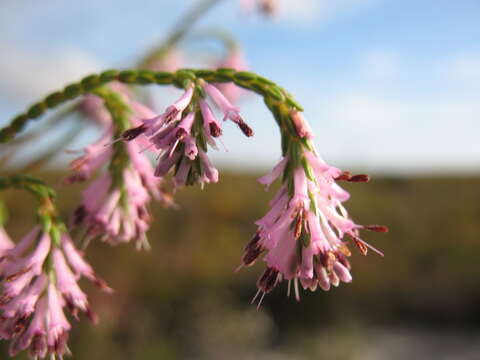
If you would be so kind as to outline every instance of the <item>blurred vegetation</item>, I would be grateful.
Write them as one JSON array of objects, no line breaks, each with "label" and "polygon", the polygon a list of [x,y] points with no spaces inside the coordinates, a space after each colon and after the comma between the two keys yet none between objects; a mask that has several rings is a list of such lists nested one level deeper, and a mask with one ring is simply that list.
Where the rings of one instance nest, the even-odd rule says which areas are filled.
[{"label": "blurred vegetation", "polygon": [[[94,326],[85,321],[75,324],[70,343],[75,359],[304,359],[317,358],[348,359],[398,359],[394,356],[372,355],[361,357],[358,351],[377,339],[387,339],[386,329],[406,329],[438,333],[459,333],[472,344],[478,344],[480,327],[480,271],[478,256],[480,249],[480,178],[423,178],[411,179],[391,178],[375,179],[368,184],[346,184],[353,197],[346,205],[357,223],[389,225],[389,234],[364,233],[364,239],[386,253],[385,259],[370,253],[367,258],[355,253],[352,260],[354,282],[326,292],[302,292],[301,303],[286,297],[286,282],[266,297],[259,312],[249,303],[255,292],[255,282],[263,267],[262,263],[236,273],[243,247],[255,230],[254,221],[265,213],[268,201],[274,194],[274,189],[267,193],[250,175],[222,174],[221,183],[201,189],[193,188],[179,192],[176,199],[181,209],[172,210],[153,207],[155,220],[149,236],[153,251],[137,254],[132,244],[113,248],[101,243],[91,244],[86,257],[117,292],[111,296],[100,293],[86,281],[82,283],[101,319],[100,325]],[[8,230],[15,239],[25,233],[33,220],[33,208],[27,195],[11,191],[7,196],[10,215]],[[59,186],[62,213],[69,214],[78,202],[80,186],[71,187]],[[434,349],[442,349],[443,337],[435,337]],[[50,183],[58,182],[58,176],[49,173]],[[473,359],[480,358],[480,354],[473,349]],[[400,335],[396,333],[391,338],[398,340]]]}]

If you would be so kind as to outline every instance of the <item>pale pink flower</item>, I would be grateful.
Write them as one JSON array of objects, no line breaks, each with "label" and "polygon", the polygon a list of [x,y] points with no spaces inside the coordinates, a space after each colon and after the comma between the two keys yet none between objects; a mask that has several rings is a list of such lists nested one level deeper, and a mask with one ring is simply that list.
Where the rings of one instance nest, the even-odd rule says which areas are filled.
[{"label": "pale pink flower", "polygon": [[[131,167],[123,170],[122,184],[123,190],[117,187],[111,188],[112,180],[110,173],[101,174],[82,194],[82,202],[75,212],[74,219],[74,225],[83,225],[87,231],[87,242],[96,237],[113,245],[134,241],[139,249],[149,247],[146,235],[150,222],[148,207],[151,197],[142,179],[142,174]],[[145,181],[154,181],[150,178]]]},{"label": "pale pink flower", "polygon": [[[96,237],[111,244],[125,243],[134,240],[139,248],[148,248],[148,243],[146,235],[151,220],[148,208],[151,198],[155,197],[166,205],[174,206],[171,197],[160,189],[161,179],[154,176],[154,169],[143,150],[149,145],[146,141],[125,144],[129,162],[120,173],[120,178],[112,179],[112,172],[106,170],[107,164],[111,163],[114,152],[114,147],[108,145],[112,143],[113,127],[109,126],[100,140],[84,149],[84,155],[72,162],[71,167],[74,171],[67,179],[68,183],[89,179],[100,169],[105,169],[87,189],[82,193],[82,202],[75,212],[73,219],[73,226],[83,225],[87,231],[86,236],[87,242]],[[133,126],[144,126],[140,118],[147,117],[151,118],[155,115],[149,108],[130,99],[126,93],[120,93],[132,111],[129,119]],[[185,100],[180,100],[173,109],[169,109],[169,114],[175,113],[182,105]]]},{"label": "pale pink flower", "polygon": [[215,141],[211,138],[216,138],[222,135],[222,125],[215,117],[211,109],[205,100],[201,99],[199,102],[203,120],[203,125],[204,131],[207,137],[207,139],[211,145],[215,146]]},{"label": "pale pink flower", "polygon": [[[8,263],[2,296],[0,298],[1,319],[0,324],[0,336],[5,339],[11,340],[10,349],[10,355],[14,356],[19,352],[28,348],[32,357],[44,358],[48,355],[62,357],[70,354],[66,344],[71,326],[64,313],[65,306],[78,320],[78,313],[83,312],[93,321],[97,320],[89,307],[87,297],[79,287],[77,283],[78,277],[82,275],[92,280],[103,288],[109,290],[103,281],[98,278],[73,245],[67,234],[61,234],[60,244],[56,244],[50,237],[49,233],[44,232],[38,226],[15,246],[9,250],[6,259]],[[24,254],[30,247],[34,247],[30,254]],[[52,258],[51,262],[46,261],[47,257]]]},{"label": "pale pink flower", "polygon": [[310,140],[313,138],[313,134],[311,129],[308,123],[304,118],[302,112],[296,110],[292,110],[290,114],[291,116],[292,121],[294,125],[298,135],[300,138],[304,138],[308,140]]},{"label": "pale pink flower", "polygon": [[213,85],[206,82],[202,82],[202,86],[204,90],[207,94],[213,101],[224,115],[224,121],[228,119],[232,121],[237,124],[244,134],[249,137],[253,136],[253,132],[251,128],[246,124],[240,115],[240,110],[231,103],[218,88]]},{"label": "pale pink flower", "polygon": [[63,311],[64,301],[58,291],[56,285],[50,282],[47,293],[48,305],[48,317],[46,329],[47,334],[47,344],[49,352],[57,354],[61,356],[68,352],[66,345],[68,338],[68,331],[72,328],[65,316]]},{"label": "pale pink flower", "polygon": [[[331,285],[338,286],[339,282],[351,282],[350,264],[346,257],[351,255],[343,236],[348,235],[364,254],[368,247],[382,254],[359,238],[359,229],[386,231],[384,226],[363,226],[355,224],[341,203],[348,199],[348,193],[339,187],[334,181],[342,174],[341,171],[328,165],[312,151],[304,150],[300,161],[312,171],[309,178],[303,165],[296,167],[291,175],[287,175],[285,182],[280,188],[276,196],[270,203],[271,209],[265,216],[257,221],[258,229],[256,234],[246,247],[242,262],[244,266],[251,266],[263,253],[267,268],[257,282],[258,291],[256,295],[269,293],[281,280],[293,281],[297,299],[299,298],[298,282],[306,289],[315,290],[318,286],[324,290],[329,290]],[[267,187],[288,170],[289,158],[285,156],[270,174],[264,176],[258,180]]]},{"label": "pale pink flower", "polygon": [[70,163],[70,168],[73,173],[66,178],[65,183],[69,184],[77,182],[82,182],[90,178],[94,173],[105,165],[109,161],[113,154],[113,151],[112,147],[108,146],[112,138],[112,128],[110,126],[99,139],[93,144],[85,147],[84,154]]},{"label": "pale pink flower", "polygon": [[155,169],[154,175],[161,178],[167,175],[171,169],[175,167],[175,174],[173,182],[176,188],[195,183],[201,184],[218,181],[218,171],[213,167],[206,154],[206,142],[216,148],[214,139],[220,136],[222,132],[221,125],[215,118],[208,104],[203,100],[199,101],[202,117],[202,123],[198,128],[194,126],[197,120],[196,113],[192,111],[186,112],[192,101],[194,90],[192,86],[187,88],[183,95],[161,115],[144,120],[142,125],[124,132],[122,138],[130,144],[136,144],[133,140],[143,136],[150,142],[150,146],[158,151],[158,163]]}]

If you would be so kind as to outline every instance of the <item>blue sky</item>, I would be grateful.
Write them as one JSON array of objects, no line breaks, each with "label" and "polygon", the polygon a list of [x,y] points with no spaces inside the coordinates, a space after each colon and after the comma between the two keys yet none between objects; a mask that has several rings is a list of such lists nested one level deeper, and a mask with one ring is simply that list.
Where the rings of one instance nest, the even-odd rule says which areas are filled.
[{"label": "blue sky", "polygon": [[[306,115],[315,131],[318,150],[331,163],[345,168],[384,173],[478,172],[480,168],[480,150],[478,117],[480,112],[480,30],[478,24],[479,0],[401,0],[281,0],[281,15],[272,21],[257,15],[245,15],[239,9],[238,0],[225,0],[198,24],[198,28],[222,27],[234,34],[242,45],[252,70],[270,78],[288,89],[304,105]],[[195,1],[126,0],[78,1],[56,0],[16,0],[0,2],[0,124],[44,93],[103,67],[126,67],[163,37],[185,9]],[[215,154],[216,162],[230,167],[269,168],[279,157],[279,141],[274,124],[258,98],[252,97],[244,100],[242,107],[245,117],[255,129],[256,139],[246,140],[232,127],[227,131],[225,142],[230,152]]]}]

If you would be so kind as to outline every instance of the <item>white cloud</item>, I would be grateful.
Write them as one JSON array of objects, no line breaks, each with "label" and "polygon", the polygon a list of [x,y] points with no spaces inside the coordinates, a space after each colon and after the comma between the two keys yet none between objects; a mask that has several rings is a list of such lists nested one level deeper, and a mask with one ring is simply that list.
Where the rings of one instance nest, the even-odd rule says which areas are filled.
[{"label": "white cloud", "polygon": [[277,0],[279,3],[280,18],[292,21],[297,23],[325,21],[329,20],[340,13],[346,12],[369,4],[373,0],[290,0]]},{"label": "white cloud", "polygon": [[374,89],[358,88],[348,92],[341,91],[318,101],[317,118],[328,119],[329,129],[326,129],[325,122],[317,125],[315,130],[318,135],[318,141],[328,152],[329,157],[333,162],[340,161],[347,165],[375,171],[399,171],[403,170],[424,172],[453,169],[460,170],[476,169],[480,161],[480,144],[477,139],[478,119],[480,112],[480,102],[474,97],[454,96],[448,92],[441,96],[426,94],[420,97],[407,94],[395,98]]},{"label": "white cloud", "polygon": [[83,76],[101,69],[100,62],[90,54],[81,49],[75,48],[53,48],[42,51],[27,51],[8,44],[2,45],[2,57],[0,57],[0,90],[7,96],[11,98],[17,98],[31,100],[44,95],[49,92],[61,88],[67,83],[77,81]]},{"label": "white cloud", "polygon": [[390,79],[394,78],[398,75],[400,58],[398,53],[389,49],[370,49],[360,56],[360,72],[366,76],[375,79]]},{"label": "white cloud", "polygon": [[439,70],[443,75],[451,80],[478,84],[480,81],[480,52],[464,52],[442,60],[438,66]]}]

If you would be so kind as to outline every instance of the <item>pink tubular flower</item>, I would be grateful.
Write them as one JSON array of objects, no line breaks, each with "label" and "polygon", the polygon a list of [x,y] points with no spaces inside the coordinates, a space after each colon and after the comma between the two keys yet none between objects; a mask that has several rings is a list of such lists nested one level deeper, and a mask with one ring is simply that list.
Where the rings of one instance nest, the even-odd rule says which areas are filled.
[{"label": "pink tubular flower", "polygon": [[72,174],[66,178],[65,183],[69,184],[77,182],[82,182],[90,178],[93,174],[93,173],[106,164],[106,163],[111,157],[113,153],[112,148],[107,146],[111,142],[112,134],[111,125],[104,133],[99,140],[97,140],[94,144],[87,146],[84,150],[84,155],[74,160],[70,164],[70,169],[72,170]]},{"label": "pink tubular flower", "polygon": [[148,207],[151,197],[146,186],[153,185],[155,180],[145,177],[137,170],[131,167],[123,170],[122,180],[124,185],[120,188],[112,186],[112,179],[109,173],[101,175],[82,193],[83,201],[75,212],[74,225],[83,224],[87,231],[87,241],[97,237],[113,245],[134,240],[138,249],[149,247],[146,235],[150,222]]},{"label": "pink tubular flower", "polygon": [[300,138],[304,138],[308,140],[310,140],[313,138],[313,134],[311,129],[309,125],[305,120],[302,113],[296,110],[292,110],[290,115],[298,135]]},{"label": "pink tubular flower", "polygon": [[[11,341],[10,348],[10,355],[14,356],[20,351],[29,349],[30,355],[35,358],[44,358],[49,355],[53,357],[57,355],[61,358],[65,355],[70,354],[66,344],[71,326],[66,317],[63,310],[66,305],[74,317],[78,319],[78,313],[83,312],[93,321],[95,318],[89,307],[87,298],[77,284],[78,278],[82,275],[93,280],[97,283],[104,284],[102,280],[98,279],[91,268],[76,250],[67,234],[61,236],[58,245],[49,233],[44,232],[37,226],[16,245],[3,253],[7,265],[4,272],[5,277],[2,296],[0,298],[0,337]],[[51,257],[52,262],[46,262],[47,257]],[[105,284],[102,288],[109,289]],[[29,248],[33,248],[29,254]]]},{"label": "pink tubular flower", "polygon": [[[176,188],[197,183],[203,184],[218,181],[218,172],[212,165],[207,156],[207,143],[216,148],[214,139],[222,134],[221,124],[215,118],[206,101],[202,99],[197,102],[192,102],[194,91],[193,86],[189,86],[181,97],[162,114],[152,118],[144,120],[142,125],[124,132],[121,137],[130,144],[135,144],[133,140],[139,138],[141,134],[148,139],[150,146],[159,151],[158,157],[159,161],[154,173],[155,177],[164,177],[174,168],[174,178],[173,183]],[[193,109],[200,106],[200,115]]]},{"label": "pink tubular flower", "polygon": [[[127,143],[123,145],[128,160],[122,169],[114,172],[106,170],[107,164],[111,162],[116,150],[111,146],[105,146],[111,144],[114,130],[110,123],[99,141],[85,148],[85,154],[71,163],[71,168],[75,171],[67,178],[67,183],[88,180],[97,170],[105,169],[82,194],[82,202],[75,212],[73,220],[73,226],[82,225],[86,231],[86,242],[97,237],[111,244],[117,244],[135,241],[138,248],[149,248],[146,233],[151,222],[148,206],[152,197],[156,198],[168,205],[174,205],[170,197],[160,190],[161,179],[154,177],[154,169],[147,156],[143,153],[143,149],[147,146],[146,142]],[[130,122],[135,126],[144,126],[140,119],[146,117],[152,118],[155,114],[147,107],[130,99],[126,92],[119,93],[131,110],[129,117]],[[169,114],[176,114],[177,108],[169,110]]]},{"label": "pink tubular flower", "polygon": [[318,287],[326,291],[332,286],[338,286],[339,282],[351,282],[350,264],[347,258],[351,254],[343,237],[347,234],[365,255],[368,247],[381,255],[384,255],[359,238],[359,229],[364,229],[385,232],[386,228],[382,226],[363,226],[355,224],[350,218],[342,203],[350,196],[334,182],[342,174],[340,170],[329,166],[313,152],[304,149],[298,164],[305,164],[289,170],[290,158],[284,157],[271,173],[259,179],[262,184],[269,186],[279,177],[287,171],[291,171],[275,197],[270,203],[271,209],[265,216],[256,222],[258,229],[252,240],[247,244],[242,261],[242,266],[251,266],[263,253],[267,268],[257,281],[258,290],[257,295],[262,294],[259,305],[264,295],[272,290],[281,280],[293,280],[297,299],[299,299],[298,280],[304,289],[314,290]]},{"label": "pink tubular flower", "polygon": [[[218,64],[218,68],[230,68],[234,69],[238,71],[243,71],[249,69],[241,49],[237,46],[233,46],[228,52],[227,56]],[[232,103],[237,103],[238,101],[246,92],[245,90],[237,86],[233,83],[218,83],[214,85],[224,94],[224,96]]]},{"label": "pink tubular flower", "polygon": [[202,86],[204,90],[207,94],[214,102],[218,107],[224,115],[224,121],[228,119],[232,121],[239,126],[239,127],[246,136],[249,137],[253,136],[253,131],[244,121],[240,115],[239,109],[233,105],[231,103],[222,93],[218,88],[213,85],[206,82],[202,82]]}]

